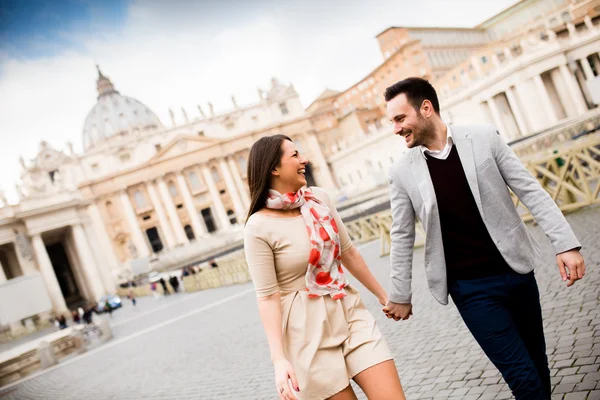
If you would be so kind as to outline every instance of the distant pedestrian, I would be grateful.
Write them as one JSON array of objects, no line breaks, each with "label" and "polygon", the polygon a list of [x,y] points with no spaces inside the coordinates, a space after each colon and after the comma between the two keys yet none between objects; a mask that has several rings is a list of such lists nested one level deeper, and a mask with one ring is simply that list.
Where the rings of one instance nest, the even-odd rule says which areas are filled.
[{"label": "distant pedestrian", "polygon": [[77,324],[81,323],[81,318],[79,312],[76,310],[72,310],[72,319],[74,324]]},{"label": "distant pedestrian", "polygon": [[135,287],[135,283],[132,281],[130,284],[128,292],[128,298],[132,301],[132,305],[135,306],[136,306],[136,299],[133,287]]},{"label": "distant pedestrian", "polygon": [[163,293],[165,296],[170,294],[170,293],[167,287],[166,282],[164,279],[164,278],[161,277],[159,281],[163,289]]},{"label": "distant pedestrian", "polygon": [[111,318],[112,318],[112,313],[113,309],[110,303],[107,298],[104,304],[104,312],[108,313]]},{"label": "distant pedestrian", "polygon": [[150,285],[151,290],[155,299],[159,299],[160,297],[160,295],[157,290],[157,286],[156,282],[152,282]]},{"label": "distant pedestrian", "polygon": [[173,288],[174,293],[176,293],[178,292],[179,282],[178,278],[174,275],[170,277],[169,282],[170,284]]}]

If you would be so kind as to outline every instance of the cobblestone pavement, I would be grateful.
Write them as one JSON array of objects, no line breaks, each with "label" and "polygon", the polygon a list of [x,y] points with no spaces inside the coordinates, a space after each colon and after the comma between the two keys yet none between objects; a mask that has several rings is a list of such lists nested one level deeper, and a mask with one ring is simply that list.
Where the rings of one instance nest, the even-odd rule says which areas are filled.
[{"label": "cobblestone pavement", "polygon": [[[34,378],[0,391],[1,400],[45,399],[276,399],[266,340],[262,330],[251,285],[247,284],[186,295],[153,311],[139,311],[139,315],[115,325],[115,339],[107,345],[64,363]],[[426,285],[422,263],[423,250],[415,251],[414,294],[414,316],[408,321],[391,322],[380,313],[377,301],[361,287],[365,302],[374,314],[391,347],[408,399],[509,399],[511,395],[496,369],[489,362],[466,329],[453,304],[445,307],[435,302]],[[560,280],[549,242],[537,226],[529,226],[543,248],[547,267],[536,271],[542,299],[549,359],[552,372],[553,399],[600,399],[600,313],[598,288],[600,284],[600,207],[586,209],[567,216],[584,247],[588,271],[584,280],[569,288]],[[379,243],[372,243],[361,247],[361,251],[378,278],[387,284],[388,257],[379,258]],[[366,398],[355,385],[360,399]]]}]

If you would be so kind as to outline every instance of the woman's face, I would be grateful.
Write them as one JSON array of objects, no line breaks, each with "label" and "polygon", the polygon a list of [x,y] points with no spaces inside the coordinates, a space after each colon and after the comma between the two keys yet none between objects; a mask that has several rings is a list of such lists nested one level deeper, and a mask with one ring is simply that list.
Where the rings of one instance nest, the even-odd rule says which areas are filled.
[{"label": "woman's face", "polygon": [[281,148],[282,148],[282,155],[279,166],[277,166],[273,172],[274,178],[278,180],[280,185],[294,192],[298,190],[307,184],[306,177],[305,179],[306,165],[308,164],[308,160],[302,156],[300,154],[294,143],[288,140],[283,140]]}]

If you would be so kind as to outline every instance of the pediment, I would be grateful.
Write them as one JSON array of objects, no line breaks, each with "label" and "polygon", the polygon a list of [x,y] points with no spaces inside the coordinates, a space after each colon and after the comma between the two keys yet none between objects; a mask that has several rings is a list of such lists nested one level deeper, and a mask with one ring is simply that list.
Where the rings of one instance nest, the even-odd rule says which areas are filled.
[{"label": "pediment", "polygon": [[219,141],[218,139],[192,136],[178,136],[172,140],[169,144],[155,155],[150,161],[153,162],[158,162],[178,157],[212,145]]}]

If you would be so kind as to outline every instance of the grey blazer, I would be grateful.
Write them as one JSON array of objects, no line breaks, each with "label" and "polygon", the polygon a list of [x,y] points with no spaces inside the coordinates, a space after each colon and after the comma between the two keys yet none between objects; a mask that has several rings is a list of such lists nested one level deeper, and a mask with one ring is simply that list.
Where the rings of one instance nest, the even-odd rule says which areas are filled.
[{"label": "grey blazer", "polygon": [[[501,254],[512,269],[522,274],[532,271],[541,261],[539,246],[522,221],[511,199],[507,186],[511,188],[532,214],[552,243],[557,253],[581,247],[564,216],[550,196],[527,170],[507,144],[502,140],[494,126],[490,125],[452,126],[453,143],[456,147],[471,190],[484,223]],[[391,232],[391,287],[389,298],[394,303],[411,303],[412,296],[411,289],[413,249],[415,238],[415,215],[421,220],[426,233],[425,256],[425,269],[429,287],[436,300],[445,306],[448,302],[446,268],[437,202],[426,160],[419,148],[412,148],[403,153],[390,169],[389,183],[393,221]]]}]

